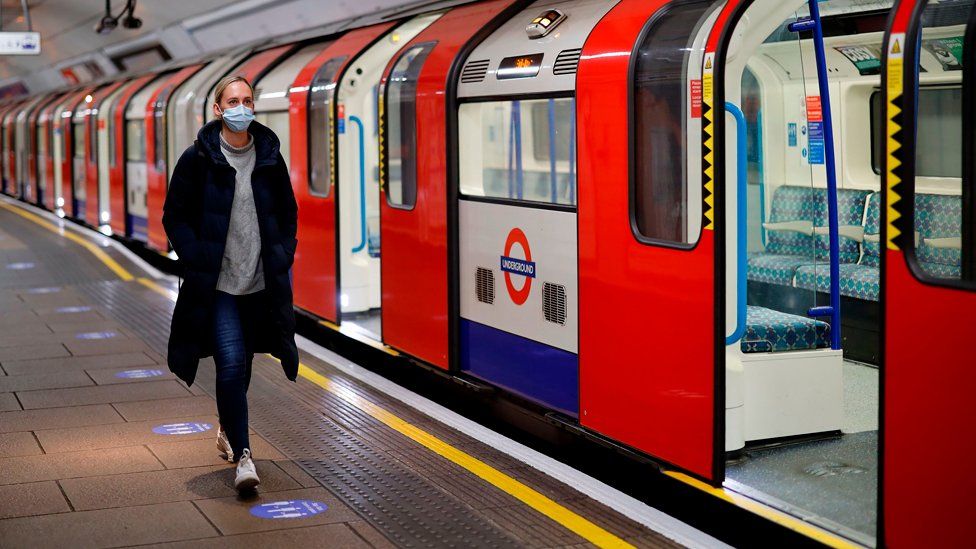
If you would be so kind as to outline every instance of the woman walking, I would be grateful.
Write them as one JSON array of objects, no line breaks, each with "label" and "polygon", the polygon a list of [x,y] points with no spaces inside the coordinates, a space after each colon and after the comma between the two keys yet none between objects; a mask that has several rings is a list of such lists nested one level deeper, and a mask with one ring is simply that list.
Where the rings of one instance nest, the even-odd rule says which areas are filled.
[{"label": "woman walking", "polygon": [[237,462],[235,485],[238,490],[252,490],[259,482],[248,441],[247,396],[253,353],[270,353],[279,359],[288,379],[296,380],[299,356],[294,340],[295,321],[289,272],[296,248],[297,208],[286,165],[279,151],[279,140],[272,130],[254,121],[253,91],[248,81],[238,75],[222,79],[216,86],[213,110],[217,119],[200,128],[196,142],[183,153],[174,169],[164,207],[163,224],[185,274],[172,319],[167,362],[172,372],[189,385],[194,381],[199,359],[212,355],[216,366],[216,393],[219,418],[217,445],[229,462]]}]

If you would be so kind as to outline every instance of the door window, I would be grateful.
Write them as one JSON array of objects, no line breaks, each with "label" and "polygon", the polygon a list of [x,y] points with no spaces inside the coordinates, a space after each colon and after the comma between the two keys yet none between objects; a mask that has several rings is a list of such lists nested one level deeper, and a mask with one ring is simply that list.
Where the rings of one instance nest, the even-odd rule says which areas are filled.
[{"label": "door window", "polygon": [[334,130],[332,122],[337,73],[348,56],[341,56],[329,60],[320,67],[312,81],[308,98],[309,150],[309,192],[315,196],[327,197],[330,193],[332,183],[335,152]]},{"label": "door window", "polygon": [[417,116],[416,109],[417,81],[426,58],[437,43],[432,42],[415,46],[403,53],[394,66],[386,86],[386,109],[387,139],[385,168],[387,183],[386,187],[387,201],[391,206],[410,209],[416,204],[417,186]]}]

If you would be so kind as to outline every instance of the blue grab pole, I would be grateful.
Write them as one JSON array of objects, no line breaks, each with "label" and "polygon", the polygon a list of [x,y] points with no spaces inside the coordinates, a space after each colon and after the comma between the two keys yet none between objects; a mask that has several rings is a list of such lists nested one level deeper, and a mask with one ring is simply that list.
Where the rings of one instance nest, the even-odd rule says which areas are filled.
[{"label": "blue grab pole", "polygon": [[823,33],[819,11],[818,0],[808,0],[811,17],[813,22],[814,44],[817,65],[818,81],[823,113],[828,205],[829,252],[830,264],[830,292],[831,348],[835,350],[841,349],[841,319],[839,277],[839,233],[837,188],[834,145],[833,141],[832,118],[826,60],[823,39]]},{"label": "blue grab pole", "polygon": [[557,184],[556,161],[556,145],[555,140],[556,136],[555,123],[555,99],[548,99],[548,106],[549,141],[550,165],[551,199],[551,203],[557,203]]},{"label": "blue grab pole", "polygon": [[747,124],[744,114],[738,106],[730,102],[725,102],[725,109],[736,119],[737,135],[737,170],[736,193],[737,248],[736,259],[737,273],[736,277],[737,291],[736,327],[733,333],[726,338],[726,345],[730,345],[740,340],[745,334],[747,323],[747,284],[746,280],[748,263],[747,252],[747,214],[747,190],[748,176],[747,163],[748,159],[747,150]]},{"label": "blue grab pole", "polygon": [[361,226],[360,234],[361,242],[351,250],[353,254],[361,251],[365,248],[367,242],[366,217],[365,177],[365,145],[364,126],[360,118],[355,116],[350,116],[349,121],[357,125],[359,132],[360,188],[360,216]]}]

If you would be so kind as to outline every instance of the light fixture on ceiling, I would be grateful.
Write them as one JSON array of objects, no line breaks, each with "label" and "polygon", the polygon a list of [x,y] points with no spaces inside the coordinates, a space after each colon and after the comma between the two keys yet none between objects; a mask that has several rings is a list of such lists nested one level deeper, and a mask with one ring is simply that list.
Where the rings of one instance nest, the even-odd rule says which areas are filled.
[{"label": "light fixture on ceiling", "polygon": [[136,6],[136,0],[127,0],[124,9],[116,16],[111,14],[111,9],[110,0],[106,0],[105,14],[96,25],[94,31],[99,34],[108,34],[118,26],[120,18],[124,28],[131,29],[139,29],[142,25],[142,20],[134,15],[134,11]]}]

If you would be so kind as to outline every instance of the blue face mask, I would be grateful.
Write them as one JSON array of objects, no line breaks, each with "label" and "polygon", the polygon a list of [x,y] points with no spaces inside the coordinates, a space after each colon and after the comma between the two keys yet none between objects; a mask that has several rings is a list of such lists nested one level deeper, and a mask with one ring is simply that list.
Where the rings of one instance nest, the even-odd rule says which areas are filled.
[{"label": "blue face mask", "polygon": [[227,126],[234,132],[242,132],[246,130],[254,119],[254,115],[253,110],[248,108],[243,105],[224,110],[222,114],[222,119]]}]

